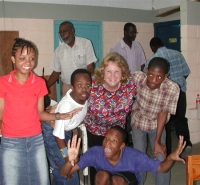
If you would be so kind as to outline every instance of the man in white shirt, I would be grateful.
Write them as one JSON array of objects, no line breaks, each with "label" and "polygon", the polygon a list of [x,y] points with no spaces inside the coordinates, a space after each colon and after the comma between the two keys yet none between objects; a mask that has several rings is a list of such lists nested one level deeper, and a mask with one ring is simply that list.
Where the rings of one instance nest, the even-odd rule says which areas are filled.
[{"label": "man in white shirt", "polygon": [[67,21],[61,23],[59,29],[59,33],[62,40],[63,41],[55,51],[53,60],[50,66],[53,71],[49,78],[47,83],[50,88],[56,81],[59,77],[61,74],[62,88],[62,95],[63,97],[70,88],[70,77],[73,71],[79,68],[86,68],[93,76],[94,70],[94,63],[96,63],[97,59],[95,55],[91,41],[87,39],[75,36],[75,30],[74,26],[71,22]]},{"label": "man in white shirt", "polygon": [[112,47],[110,51],[113,52],[115,52],[119,54],[127,61],[131,75],[133,72],[143,70],[146,60],[144,52],[141,46],[138,42],[135,41],[136,35],[138,34],[136,26],[132,23],[126,23],[124,26],[124,38],[123,38],[118,42],[114,45]]}]

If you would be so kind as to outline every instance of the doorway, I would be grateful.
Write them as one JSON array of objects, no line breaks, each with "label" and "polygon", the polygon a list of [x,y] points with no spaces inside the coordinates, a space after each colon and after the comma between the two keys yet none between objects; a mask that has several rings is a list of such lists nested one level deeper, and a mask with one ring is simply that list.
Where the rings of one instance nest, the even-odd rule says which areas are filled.
[{"label": "doorway", "polygon": [[171,21],[159,23],[154,23],[154,35],[155,37],[159,37],[163,42],[163,43],[167,48],[177,50],[181,52],[180,42],[180,20],[176,20],[178,21]]}]

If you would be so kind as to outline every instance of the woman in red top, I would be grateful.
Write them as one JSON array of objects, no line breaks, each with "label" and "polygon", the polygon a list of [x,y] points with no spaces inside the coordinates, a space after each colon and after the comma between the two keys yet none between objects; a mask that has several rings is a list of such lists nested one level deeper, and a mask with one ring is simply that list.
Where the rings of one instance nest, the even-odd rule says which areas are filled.
[{"label": "woman in red top", "polygon": [[2,138],[0,148],[0,184],[25,185],[48,185],[49,181],[48,170],[43,140],[41,130],[40,120],[70,119],[78,110],[74,110],[71,112],[63,114],[52,114],[44,111],[44,96],[48,93],[45,82],[42,78],[35,75],[32,71],[36,64],[36,49],[32,43],[24,39],[16,38],[13,46],[11,59],[15,67],[15,69],[10,74],[0,77],[0,122],[2,119]]}]

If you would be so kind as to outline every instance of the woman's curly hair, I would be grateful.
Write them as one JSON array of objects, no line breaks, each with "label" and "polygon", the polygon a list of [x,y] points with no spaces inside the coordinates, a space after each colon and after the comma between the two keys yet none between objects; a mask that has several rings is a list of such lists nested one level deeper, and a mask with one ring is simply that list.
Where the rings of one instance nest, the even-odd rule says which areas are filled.
[{"label": "woman's curly hair", "polygon": [[122,71],[122,75],[121,84],[126,84],[128,79],[130,75],[129,69],[127,63],[123,57],[117,53],[113,52],[112,52],[108,54],[104,57],[104,58],[100,64],[101,65],[97,68],[96,68],[94,76],[97,84],[100,85],[104,84],[104,71],[110,61],[116,64]]}]

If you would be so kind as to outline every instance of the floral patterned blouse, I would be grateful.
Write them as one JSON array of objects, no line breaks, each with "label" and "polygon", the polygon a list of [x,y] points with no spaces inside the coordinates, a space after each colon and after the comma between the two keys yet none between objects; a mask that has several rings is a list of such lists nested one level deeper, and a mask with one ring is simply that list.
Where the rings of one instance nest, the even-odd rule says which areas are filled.
[{"label": "floral patterned blouse", "polygon": [[84,122],[88,131],[95,135],[99,135],[104,136],[110,127],[118,125],[124,128],[125,128],[126,121],[126,117],[130,111],[134,100],[135,97],[136,99],[136,86],[131,76],[125,85],[121,85],[117,91],[113,92],[111,92],[104,88],[103,85],[97,85],[95,81],[95,79],[93,79],[90,97],[89,96],[88,103],[88,109]]}]

